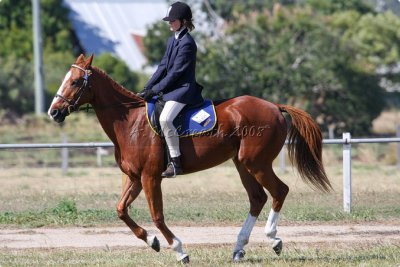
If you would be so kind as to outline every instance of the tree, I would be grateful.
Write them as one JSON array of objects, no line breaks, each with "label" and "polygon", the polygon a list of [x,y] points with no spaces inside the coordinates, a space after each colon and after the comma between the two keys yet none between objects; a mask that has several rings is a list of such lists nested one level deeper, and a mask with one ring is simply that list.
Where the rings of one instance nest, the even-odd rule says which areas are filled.
[{"label": "tree", "polygon": [[47,97],[46,98],[47,105],[48,107],[53,98],[57,91],[60,86],[63,79],[70,68],[70,65],[75,61],[75,57],[71,53],[67,51],[53,52],[49,52],[45,51],[43,61],[44,65],[44,71],[45,75],[44,76],[45,80]]},{"label": "tree", "polygon": [[292,5],[296,3],[296,0],[254,0],[242,1],[220,0],[206,0],[202,5],[202,10],[209,14],[211,9],[215,12],[222,18],[227,21],[237,21],[241,16],[249,14],[253,12],[259,12],[265,9],[271,9],[274,5],[278,3],[282,5]]},{"label": "tree", "polygon": [[[15,54],[20,57],[30,60],[32,59],[32,6],[25,1],[20,1],[3,0],[0,4],[0,35],[2,42],[0,49],[0,57],[6,57],[11,54]],[[44,45],[48,49],[51,47],[53,51],[58,50],[62,50],[74,52],[82,52],[77,39],[73,32],[72,25],[68,18],[69,11],[63,4],[63,0],[41,0],[41,17]]]},{"label": "tree", "polygon": [[[399,37],[400,21],[398,17],[389,12],[383,13],[375,13],[367,1],[347,0],[330,1],[326,0],[284,1],[242,1],[212,0],[206,1],[218,15],[227,20],[223,35],[218,39],[206,39],[200,35],[196,37],[200,46],[198,52],[197,78],[206,88],[202,91],[206,97],[217,99],[232,97],[244,94],[252,94],[274,102],[288,103],[302,107],[311,113],[325,131],[333,127],[338,135],[343,131],[349,131],[356,135],[368,134],[372,121],[385,106],[383,88],[400,88],[399,82],[400,42]],[[279,2],[283,5],[270,5]],[[156,39],[156,35],[149,45]]]},{"label": "tree", "polygon": [[[0,47],[0,62],[2,67],[0,71],[0,106],[18,115],[33,111],[34,98],[33,63],[32,26],[32,6],[25,1],[17,0],[18,1],[4,0],[0,2],[0,39],[3,43]],[[69,10],[63,6],[63,0],[41,0],[41,18],[44,53],[44,66],[46,97],[47,105],[50,102],[60,85],[62,79],[78,55],[83,52],[68,18]],[[130,71],[124,63],[110,55],[102,55],[94,59],[98,64],[117,81],[131,90],[139,90],[138,81],[138,75]]]},{"label": "tree", "polygon": [[166,49],[166,45],[167,39],[171,36],[171,32],[167,23],[163,21],[160,21],[149,26],[147,31],[147,35],[143,38],[143,42],[145,49],[145,55],[149,62],[148,65],[157,65],[161,60],[163,56]]},{"label": "tree", "polygon": [[0,65],[2,66],[0,69],[0,101],[2,109],[17,115],[21,115],[27,112],[32,112],[34,103],[32,100],[34,96],[34,92],[32,83],[33,77],[32,65],[27,63],[24,59],[20,58],[15,55],[12,55],[6,59],[0,57]]},{"label": "tree", "polygon": [[138,88],[139,76],[134,72],[130,71],[126,64],[121,60],[115,57],[108,53],[104,53],[99,56],[95,57],[94,58],[93,66],[94,65],[102,69],[116,81],[126,88],[132,91],[138,91],[142,88]]},{"label": "tree", "polygon": [[356,65],[365,72],[376,73],[380,78],[379,83],[387,92],[386,102],[395,107],[400,101],[399,92],[400,94],[400,72],[399,68],[400,62],[400,19],[390,11],[383,13],[369,13],[363,15],[353,11],[346,12],[336,13],[329,17],[328,23],[331,29],[337,32],[338,35],[342,36],[342,43],[352,47],[354,55],[353,58]]},{"label": "tree", "polygon": [[336,1],[328,0],[306,0],[304,5],[312,7],[312,9],[325,14],[332,14],[338,12],[353,10],[361,14],[365,14],[374,12],[372,7],[366,1],[354,0],[334,0]]},{"label": "tree", "polygon": [[[18,115],[33,111],[34,102],[33,73],[32,11],[31,2],[4,0],[0,2],[0,39],[3,43],[0,47],[0,61],[4,67],[0,71],[1,79],[0,106]],[[65,70],[59,71],[60,65],[62,66],[62,59],[74,58],[74,52],[81,52],[77,39],[73,33],[72,26],[68,18],[68,11],[62,4],[62,0],[41,0],[41,7],[42,35],[44,41],[44,62],[49,65],[44,66],[45,78],[45,87],[51,90],[46,92],[48,96],[52,94],[58,88],[60,79],[66,72]],[[51,54],[58,54],[54,51],[63,51],[61,58]],[[48,102],[53,97],[46,97]],[[58,61],[52,61],[57,57]]]},{"label": "tree", "polygon": [[375,73],[366,70],[357,65],[355,47],[344,40],[337,30],[330,27],[325,16],[315,13],[309,8],[298,8],[289,9],[281,7],[276,7],[273,14],[268,13],[254,14],[231,25],[225,33],[224,38],[208,44],[204,54],[199,54],[198,80],[206,86],[205,95],[214,98],[222,98],[231,97],[243,94],[250,94],[264,98],[273,102],[289,103],[304,108],[316,118],[325,131],[330,127],[335,126],[337,134],[344,130],[357,134],[367,133],[373,119],[379,114],[383,107],[383,92],[378,83],[379,81]]}]

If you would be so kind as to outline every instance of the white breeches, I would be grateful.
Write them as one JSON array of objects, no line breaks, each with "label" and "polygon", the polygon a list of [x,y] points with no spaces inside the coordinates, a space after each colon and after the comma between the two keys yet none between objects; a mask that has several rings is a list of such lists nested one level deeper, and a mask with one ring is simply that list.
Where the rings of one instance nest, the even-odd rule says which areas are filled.
[{"label": "white breeches", "polygon": [[167,101],[160,115],[160,122],[161,128],[164,134],[165,138],[171,157],[177,157],[181,155],[179,147],[179,139],[177,131],[173,124],[173,121],[186,104],[181,103],[174,101]]}]

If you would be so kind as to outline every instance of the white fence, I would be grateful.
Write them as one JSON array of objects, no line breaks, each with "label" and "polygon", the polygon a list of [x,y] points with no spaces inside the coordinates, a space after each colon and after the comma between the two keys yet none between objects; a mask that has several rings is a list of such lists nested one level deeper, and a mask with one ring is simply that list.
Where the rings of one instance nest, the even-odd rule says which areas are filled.
[{"label": "white fence", "polygon": [[[352,157],[351,152],[351,144],[370,143],[391,143],[395,142],[399,143],[397,147],[397,165],[400,169],[400,131],[398,131],[397,138],[376,138],[356,139],[352,139],[350,133],[344,133],[342,139],[324,139],[323,144],[343,144],[343,205],[344,211],[349,213],[351,212],[352,198],[352,165],[351,161]],[[114,147],[113,143],[109,142],[78,143],[67,143],[67,140],[64,136],[63,143],[21,144],[0,144],[0,149],[9,149],[52,148],[58,148],[63,149],[61,153],[63,158],[62,163],[62,167],[64,171],[68,168],[68,148],[97,148],[98,163],[103,152],[102,148],[109,147]],[[281,171],[286,169],[285,158],[285,152],[283,148],[279,157]]]},{"label": "white fence", "polygon": [[[343,139],[334,139],[324,140],[323,144],[343,144],[343,205],[344,211],[349,213],[351,212],[352,196],[352,175],[351,158],[352,160],[351,151],[351,144],[368,143],[390,143],[395,142],[400,143],[400,138],[400,137],[396,138],[380,138],[358,139],[352,139],[350,133],[343,133]],[[397,165],[400,169],[400,144],[397,146]]]}]

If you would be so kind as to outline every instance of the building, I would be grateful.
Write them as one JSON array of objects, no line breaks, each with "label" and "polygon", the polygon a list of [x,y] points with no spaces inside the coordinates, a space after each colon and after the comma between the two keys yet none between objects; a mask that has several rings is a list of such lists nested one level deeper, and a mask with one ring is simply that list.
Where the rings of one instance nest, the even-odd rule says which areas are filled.
[{"label": "building", "polygon": [[64,5],[70,9],[70,18],[78,38],[83,49],[88,53],[100,54],[105,52],[109,52],[124,60],[130,69],[134,71],[150,72],[153,70],[145,69],[146,59],[143,53],[143,48],[142,37],[146,35],[146,30],[148,26],[162,19],[165,15],[168,8],[167,0],[64,0]]}]

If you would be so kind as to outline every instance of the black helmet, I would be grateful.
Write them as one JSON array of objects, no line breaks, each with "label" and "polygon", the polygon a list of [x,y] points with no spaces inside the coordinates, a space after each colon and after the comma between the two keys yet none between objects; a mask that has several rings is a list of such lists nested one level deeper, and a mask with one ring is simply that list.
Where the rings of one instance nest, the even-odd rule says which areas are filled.
[{"label": "black helmet", "polygon": [[164,21],[171,21],[179,19],[181,20],[185,19],[189,21],[192,19],[192,13],[190,8],[187,4],[180,2],[175,2],[169,7],[166,17],[163,18]]}]

